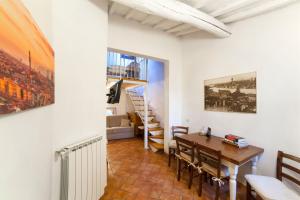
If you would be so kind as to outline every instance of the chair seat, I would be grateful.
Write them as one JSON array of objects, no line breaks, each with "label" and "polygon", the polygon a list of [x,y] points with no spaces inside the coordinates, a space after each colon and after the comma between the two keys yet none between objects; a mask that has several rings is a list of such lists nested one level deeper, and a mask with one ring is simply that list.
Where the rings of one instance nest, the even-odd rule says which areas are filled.
[{"label": "chair seat", "polygon": [[181,133],[175,133],[174,136],[176,137],[177,136],[178,137],[186,135],[187,134]]},{"label": "chair seat", "polygon": [[252,187],[256,192],[258,194],[264,199],[269,200],[300,200],[300,196],[295,192],[290,189],[286,186],[279,180],[273,177],[262,176],[254,175],[246,175],[245,177],[247,181]]},{"label": "chair seat", "polygon": [[[183,158],[187,161],[191,162],[191,156],[190,156],[186,154],[181,154],[182,159]],[[193,163],[196,164],[198,163],[198,160],[195,156],[194,161]]]},{"label": "chair seat", "polygon": [[176,149],[176,140],[171,140],[169,143],[169,148]]},{"label": "chair seat", "polygon": [[[217,177],[217,169],[214,167],[206,163],[202,163],[202,170],[205,171],[210,174],[216,177]],[[229,170],[228,167],[227,167],[223,165],[221,165],[221,178],[227,177],[230,176]]]}]

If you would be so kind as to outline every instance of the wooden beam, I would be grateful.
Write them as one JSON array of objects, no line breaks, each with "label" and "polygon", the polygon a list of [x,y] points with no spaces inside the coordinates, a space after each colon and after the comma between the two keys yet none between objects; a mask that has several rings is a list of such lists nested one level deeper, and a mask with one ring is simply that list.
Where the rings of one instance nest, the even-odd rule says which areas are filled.
[{"label": "wooden beam", "polygon": [[208,2],[208,0],[184,0],[182,1],[193,7],[198,9],[204,7]]},{"label": "wooden beam", "polygon": [[198,9],[204,7],[208,2],[208,0],[197,0],[197,1],[194,6],[194,7]]},{"label": "wooden beam", "polygon": [[152,19],[152,15],[147,15],[146,18],[141,21],[141,24],[145,25],[143,24],[148,24]]},{"label": "wooden beam", "polygon": [[125,18],[126,19],[130,20],[129,19],[131,18],[132,18],[132,17],[135,13],[136,11],[133,9],[131,9],[126,13]]},{"label": "wooden beam", "polygon": [[159,22],[152,27],[155,29],[161,28],[164,23],[166,23],[167,20],[163,19],[159,21]]},{"label": "wooden beam", "polygon": [[108,10],[108,14],[111,15],[115,12],[116,8],[116,3],[115,2],[111,2],[111,3]]},{"label": "wooden beam", "polygon": [[240,20],[248,18],[261,14],[272,11],[279,8],[286,6],[292,3],[297,2],[297,0],[276,0],[274,1],[270,1],[259,6],[254,7],[243,12],[239,12],[237,13],[224,18],[221,18],[220,20],[225,23],[231,23]]},{"label": "wooden beam", "polygon": [[176,32],[189,28],[191,26],[188,24],[178,24],[180,25],[176,25],[176,26],[171,28],[166,31],[167,33],[171,33]]},{"label": "wooden beam", "polygon": [[241,1],[234,2],[231,4],[229,4],[226,6],[216,10],[210,13],[211,16],[216,17],[229,13],[250,5],[258,2],[262,0],[239,0]]},{"label": "wooden beam", "polygon": [[200,30],[195,28],[191,28],[186,30],[185,30],[175,34],[177,36],[182,36],[187,35],[192,33],[197,32]]},{"label": "wooden beam", "polygon": [[214,34],[219,37],[227,37],[231,35],[231,33],[226,25],[220,21],[212,17],[207,14],[196,9],[184,3],[178,1],[170,0],[163,0],[165,1],[157,0],[111,0],[113,1],[151,15],[154,15],[171,20],[183,23],[187,23],[195,27],[206,31]]}]

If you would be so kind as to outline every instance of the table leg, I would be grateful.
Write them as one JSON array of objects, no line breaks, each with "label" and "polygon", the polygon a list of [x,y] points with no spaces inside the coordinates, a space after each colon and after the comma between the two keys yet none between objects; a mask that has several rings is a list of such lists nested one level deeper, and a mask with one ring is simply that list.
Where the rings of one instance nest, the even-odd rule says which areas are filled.
[{"label": "table leg", "polygon": [[252,174],[256,175],[257,173],[257,164],[259,157],[257,156],[251,159],[252,167]]},{"label": "table leg", "polygon": [[232,165],[234,166],[229,167],[230,177],[230,200],[236,200],[237,186],[237,180],[236,182],[238,171],[238,166],[236,165]]},{"label": "table leg", "polygon": [[176,175],[178,178],[179,165],[179,160],[176,156]]}]

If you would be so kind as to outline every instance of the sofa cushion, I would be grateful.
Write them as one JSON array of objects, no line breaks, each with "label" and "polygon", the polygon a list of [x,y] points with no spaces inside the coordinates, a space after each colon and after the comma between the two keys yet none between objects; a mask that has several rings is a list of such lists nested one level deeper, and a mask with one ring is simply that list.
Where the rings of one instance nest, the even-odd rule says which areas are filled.
[{"label": "sofa cushion", "polygon": [[134,137],[134,128],[132,127],[110,127],[112,128],[107,128],[107,138],[108,140],[119,139],[130,138]]},{"label": "sofa cushion", "polygon": [[111,128],[107,128],[107,134],[122,133],[128,132],[132,132],[133,131],[133,127],[109,127]]},{"label": "sofa cushion", "polygon": [[124,119],[128,119],[128,116],[126,115],[115,115],[111,116],[107,116],[106,118],[107,120],[107,127],[120,127],[121,125],[121,120]]},{"label": "sofa cushion", "polygon": [[130,125],[129,126],[130,120],[126,119],[121,119],[121,123],[120,126],[123,127],[129,127]]}]

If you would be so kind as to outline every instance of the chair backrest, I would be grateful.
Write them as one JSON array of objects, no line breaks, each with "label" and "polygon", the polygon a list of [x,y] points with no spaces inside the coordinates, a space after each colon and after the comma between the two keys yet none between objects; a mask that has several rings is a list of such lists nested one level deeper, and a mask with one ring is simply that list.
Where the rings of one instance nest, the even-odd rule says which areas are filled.
[{"label": "chair backrest", "polygon": [[181,138],[177,137],[175,137],[177,147],[176,150],[176,154],[183,158],[184,158],[192,162],[192,163],[194,162],[195,154],[195,144],[193,142],[185,140]]},{"label": "chair backrest", "polygon": [[175,138],[176,134],[188,134],[189,129],[188,127],[180,126],[172,126],[171,129],[172,133],[172,137]]},{"label": "chair backrest", "polygon": [[290,164],[283,162],[283,159],[288,160],[295,161],[293,162],[300,163],[300,158],[289,154],[287,154],[281,151],[278,151],[277,162],[277,179],[278,179],[282,181],[282,178],[285,178],[295,183],[299,186],[300,186],[300,180],[297,179],[288,174],[283,172],[283,168],[285,168],[292,172],[297,174],[300,175],[300,169],[295,167]]},{"label": "chair backrest", "polygon": [[221,155],[222,157],[221,151],[214,150],[200,145],[197,145],[197,156],[199,163],[199,167],[203,167],[202,166],[204,163],[207,164],[211,167],[215,168],[217,171],[217,178],[220,178],[221,176]]}]

